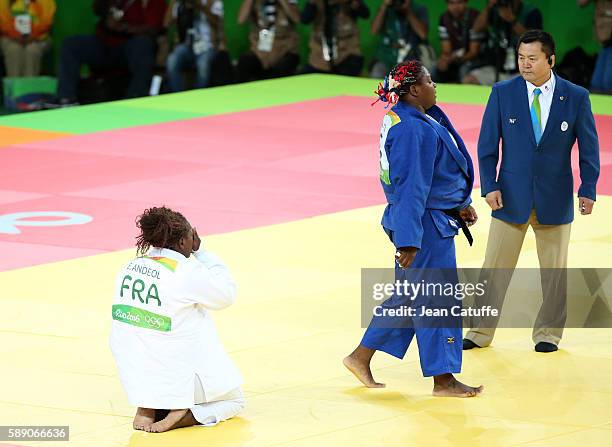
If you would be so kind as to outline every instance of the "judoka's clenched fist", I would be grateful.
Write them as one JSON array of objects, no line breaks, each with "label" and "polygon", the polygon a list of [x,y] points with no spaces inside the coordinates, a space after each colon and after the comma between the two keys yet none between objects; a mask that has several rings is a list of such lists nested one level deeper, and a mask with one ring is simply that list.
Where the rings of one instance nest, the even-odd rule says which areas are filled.
[{"label": "judoka's clenched fist", "polygon": [[468,227],[473,225],[474,224],[475,224],[478,219],[478,217],[475,209],[470,205],[469,206],[459,211],[460,216],[464,222],[465,222]]},{"label": "judoka's clenched fist", "polygon": [[397,249],[396,254],[396,261],[400,266],[401,268],[405,269],[409,267],[412,263],[418,251],[417,247],[403,247]]}]

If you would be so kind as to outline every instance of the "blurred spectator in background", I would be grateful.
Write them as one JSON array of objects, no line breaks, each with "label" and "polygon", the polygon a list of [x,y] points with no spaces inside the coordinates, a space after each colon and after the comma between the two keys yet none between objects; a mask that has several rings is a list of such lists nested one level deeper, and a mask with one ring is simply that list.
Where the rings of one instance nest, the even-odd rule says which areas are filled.
[{"label": "blurred spectator in background", "polygon": [[308,0],[301,14],[302,23],[307,24],[313,23],[309,44],[310,52],[308,62],[303,68],[302,73],[313,73],[320,72],[354,76],[358,76],[362,72],[364,59],[361,52],[359,31],[357,25],[357,18],[368,19],[370,12],[363,0]]},{"label": "blurred spectator in background", "polygon": [[49,34],[53,21],[56,8],[55,0],[0,0],[0,30],[2,34],[1,43],[7,75],[11,77],[32,76],[39,76],[41,69],[41,61],[45,52],[51,49],[51,40]]},{"label": "blurred spectator in background", "polygon": [[[595,0],[595,9],[594,24],[596,37],[603,47],[598,56],[591,82],[591,90],[595,92],[606,93],[612,93],[612,48],[611,44],[612,22],[612,0]],[[582,7],[586,6],[591,0],[578,0],[578,4]]]},{"label": "blurred spectator in background", "polygon": [[435,54],[432,48],[428,44],[427,38],[429,29],[429,22],[427,8],[419,5],[413,4],[412,0],[383,0],[379,9],[372,23],[371,30],[372,34],[380,35],[381,39],[370,70],[370,76],[374,78],[384,78],[396,64],[409,59],[418,59],[431,72],[435,66]]},{"label": "blurred spectator in background", "polygon": [[458,83],[473,67],[473,63],[479,55],[480,44],[485,33],[478,33],[472,29],[479,12],[472,8],[468,8],[468,0],[447,0],[447,11],[440,16],[439,25],[439,34],[441,45],[441,53],[432,76],[436,82],[451,82]]},{"label": "blurred spectator in background", "polygon": [[245,82],[265,78],[273,78],[295,74],[299,61],[299,41],[297,29],[300,19],[300,15],[296,0],[244,0],[239,11],[238,22],[242,24],[249,20],[251,21],[250,39],[250,50],[240,56],[236,70],[236,82]]},{"label": "blurred spectator in background", "polygon": [[131,76],[127,97],[136,97],[148,95],[155,61],[156,39],[162,29],[166,8],[166,0],[93,0],[93,11],[100,19],[97,26],[95,35],[84,35],[67,37],[62,44],[58,74],[58,90],[59,106],[76,103],[81,64],[86,64],[93,68],[128,68]]},{"label": "blurred spectator in background", "polygon": [[526,5],[520,0],[489,0],[487,5],[477,18],[473,29],[477,32],[487,32],[487,37],[483,51],[483,66],[470,71],[464,78],[462,82],[474,84],[492,85],[499,80],[509,79],[518,73],[516,61],[516,52],[515,48],[519,38],[525,31],[532,29],[543,29],[542,13],[538,8]]},{"label": "blurred spectator in background", "polygon": [[166,64],[166,69],[170,92],[176,92],[184,90],[183,71],[189,68],[196,68],[196,75],[194,88],[208,87],[211,73],[211,66],[217,51],[221,45],[223,20],[223,4],[221,0],[171,0],[166,16],[165,23],[166,28],[172,25],[176,25],[176,36],[178,43],[169,55]]}]

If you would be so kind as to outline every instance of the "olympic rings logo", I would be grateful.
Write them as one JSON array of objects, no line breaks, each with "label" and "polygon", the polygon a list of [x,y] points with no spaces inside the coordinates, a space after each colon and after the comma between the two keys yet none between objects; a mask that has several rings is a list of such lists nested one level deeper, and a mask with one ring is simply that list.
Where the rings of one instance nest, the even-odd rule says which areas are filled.
[{"label": "olympic rings logo", "polygon": [[164,324],[164,322],[162,318],[146,315],[144,319],[146,323],[157,328],[161,328]]}]

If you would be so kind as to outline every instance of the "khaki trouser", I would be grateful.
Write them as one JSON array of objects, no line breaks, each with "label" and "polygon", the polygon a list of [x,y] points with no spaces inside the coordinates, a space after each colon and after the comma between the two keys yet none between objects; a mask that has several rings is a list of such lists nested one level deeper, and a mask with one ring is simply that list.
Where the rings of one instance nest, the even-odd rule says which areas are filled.
[{"label": "khaki trouser", "polygon": [[39,76],[41,69],[41,62],[43,55],[51,46],[49,39],[32,42],[26,45],[7,37],[1,37],[0,43],[4,57],[7,76],[11,77],[34,76]]},{"label": "khaki trouser", "polygon": [[[545,225],[538,223],[535,210],[533,210],[526,224],[513,224],[492,217],[483,269],[493,269],[486,272],[490,292],[484,297],[485,303],[501,309],[511,279],[512,271],[516,266],[525,235],[529,225],[533,228],[536,240],[537,252],[541,269],[556,269],[541,271],[542,281],[543,302],[535,322],[532,335],[534,343],[547,342],[557,345],[562,337],[566,314],[566,300],[567,294],[565,270],[567,266],[567,258],[571,224],[555,225]],[[477,327],[472,328],[465,337],[482,347],[490,345],[496,329],[498,319],[488,318],[477,323]]]}]

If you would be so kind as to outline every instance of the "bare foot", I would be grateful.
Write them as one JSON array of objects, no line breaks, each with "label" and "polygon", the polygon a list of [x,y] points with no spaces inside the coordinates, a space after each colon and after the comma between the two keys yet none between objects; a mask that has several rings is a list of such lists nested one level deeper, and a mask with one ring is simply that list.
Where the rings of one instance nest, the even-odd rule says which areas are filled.
[{"label": "bare foot", "polygon": [[196,425],[200,425],[200,424],[195,418],[191,410],[187,410],[187,412],[183,418],[172,427],[172,429],[174,429],[193,426]]},{"label": "bare foot", "polygon": [[133,423],[133,428],[136,430],[145,430],[145,428],[149,426],[155,422],[155,409],[145,408],[138,407]]},{"label": "bare foot", "polygon": [[385,384],[376,382],[374,379],[369,366],[369,363],[361,361],[355,358],[351,354],[343,359],[343,363],[346,368],[355,375],[355,377],[363,383],[366,387],[373,388],[383,388],[386,386]]},{"label": "bare foot", "polygon": [[471,387],[460,382],[451,374],[447,375],[434,377],[434,387],[432,392],[433,396],[440,397],[457,397],[461,398],[474,397],[478,395],[483,391],[484,387],[483,385],[476,387]]},{"label": "bare foot", "polygon": [[154,423],[147,427],[145,427],[145,431],[155,433],[159,433],[167,431],[173,429],[176,424],[186,415],[189,410],[187,409],[181,409],[177,410],[171,410],[165,418],[160,421]]}]

